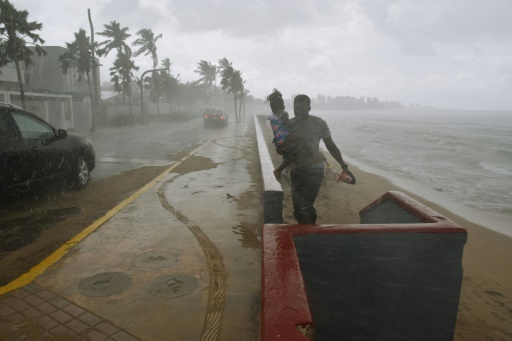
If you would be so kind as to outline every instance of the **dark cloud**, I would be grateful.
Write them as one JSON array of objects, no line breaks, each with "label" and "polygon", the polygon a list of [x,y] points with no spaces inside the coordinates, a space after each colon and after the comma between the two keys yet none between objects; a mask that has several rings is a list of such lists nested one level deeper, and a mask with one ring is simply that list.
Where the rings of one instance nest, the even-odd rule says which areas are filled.
[{"label": "dark cloud", "polygon": [[140,0],[111,0],[106,2],[100,9],[95,10],[99,12],[96,15],[95,22],[102,23],[101,27],[98,27],[97,32],[103,30],[104,24],[108,24],[112,21],[116,21],[120,23],[122,27],[127,27],[131,30],[129,32],[133,37],[140,28],[150,28],[156,33],[160,33],[155,31],[155,26],[158,22],[165,21],[166,17],[164,13],[157,8],[149,6],[145,6],[141,5]]},{"label": "dark cloud", "polygon": [[489,42],[503,42],[512,40],[512,20],[509,19],[512,12],[512,1],[504,0],[475,1],[471,0],[429,2],[431,1],[381,0],[377,1],[363,0],[359,3],[378,30],[388,35],[397,41],[405,52],[415,54],[433,55],[435,44],[443,44],[472,46]]},{"label": "dark cloud", "polygon": [[246,1],[232,0],[223,0],[213,1],[195,0],[181,1],[169,1],[168,5],[171,14],[176,21],[178,30],[191,32],[206,31],[222,31],[225,35],[236,36],[255,36],[266,35],[271,36],[290,26],[303,26],[317,19],[317,15],[333,15],[340,1],[328,0],[315,1],[301,0],[283,0],[277,1],[265,0],[261,1],[251,0]]}]

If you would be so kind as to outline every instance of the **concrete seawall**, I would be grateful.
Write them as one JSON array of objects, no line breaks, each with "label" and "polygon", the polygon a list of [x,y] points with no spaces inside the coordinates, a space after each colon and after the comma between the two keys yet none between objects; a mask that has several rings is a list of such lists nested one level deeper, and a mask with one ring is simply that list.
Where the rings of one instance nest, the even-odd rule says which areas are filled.
[{"label": "concrete seawall", "polygon": [[273,174],[274,166],[272,162],[264,136],[260,125],[266,126],[265,125],[266,118],[262,115],[254,115],[256,135],[257,140],[262,179],[263,211],[263,219],[265,224],[270,223],[276,223],[278,224],[283,222],[282,213],[282,209],[283,191],[280,183],[275,178]]}]

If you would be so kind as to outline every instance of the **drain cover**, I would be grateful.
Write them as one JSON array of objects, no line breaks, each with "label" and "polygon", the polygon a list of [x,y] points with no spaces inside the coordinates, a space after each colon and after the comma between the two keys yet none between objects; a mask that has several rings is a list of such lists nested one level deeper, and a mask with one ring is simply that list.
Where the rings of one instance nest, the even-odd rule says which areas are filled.
[{"label": "drain cover", "polygon": [[186,295],[194,291],[198,286],[198,282],[196,278],[188,275],[180,274],[174,274],[172,275],[165,275],[157,278],[150,283],[148,287],[148,291],[155,296],[172,298]]},{"label": "drain cover", "polygon": [[151,269],[156,269],[168,267],[172,266],[176,262],[178,258],[175,254],[168,252],[162,252],[155,251],[151,252],[147,252],[139,255],[135,257],[132,261],[133,266],[140,268]]},{"label": "drain cover", "polygon": [[78,288],[80,293],[85,296],[98,297],[109,296],[120,292],[127,288],[131,283],[131,277],[123,273],[117,272],[105,272],[88,277],[82,280],[79,284]]}]

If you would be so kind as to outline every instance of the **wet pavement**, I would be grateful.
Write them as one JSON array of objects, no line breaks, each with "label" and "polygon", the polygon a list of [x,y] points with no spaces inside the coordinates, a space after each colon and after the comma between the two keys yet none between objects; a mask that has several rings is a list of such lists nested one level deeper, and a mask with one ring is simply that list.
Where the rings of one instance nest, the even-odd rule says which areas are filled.
[{"label": "wet pavement", "polygon": [[79,236],[40,264],[34,272],[0,289],[0,340],[40,340],[42,334],[49,339],[70,340],[259,340],[261,252],[261,194],[253,117],[238,123],[233,122],[203,145],[171,166],[157,181],[149,184],[126,200]]}]

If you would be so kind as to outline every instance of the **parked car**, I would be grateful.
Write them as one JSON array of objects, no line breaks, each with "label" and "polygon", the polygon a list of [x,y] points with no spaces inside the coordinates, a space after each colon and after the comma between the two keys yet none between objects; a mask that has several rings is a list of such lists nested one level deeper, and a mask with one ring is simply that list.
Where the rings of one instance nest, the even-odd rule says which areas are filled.
[{"label": "parked car", "polygon": [[95,153],[91,142],[85,138],[68,134],[65,130],[55,128],[45,121],[33,114],[13,105],[0,103],[0,192],[10,188],[29,187],[38,184],[50,184],[56,181],[65,180],[73,189],[82,189],[86,187],[90,178],[90,173],[95,167]]},{"label": "parked car", "polygon": [[226,115],[224,111],[215,109],[205,109],[203,114],[204,122],[204,127],[215,126],[227,126],[228,122],[228,115]]}]

